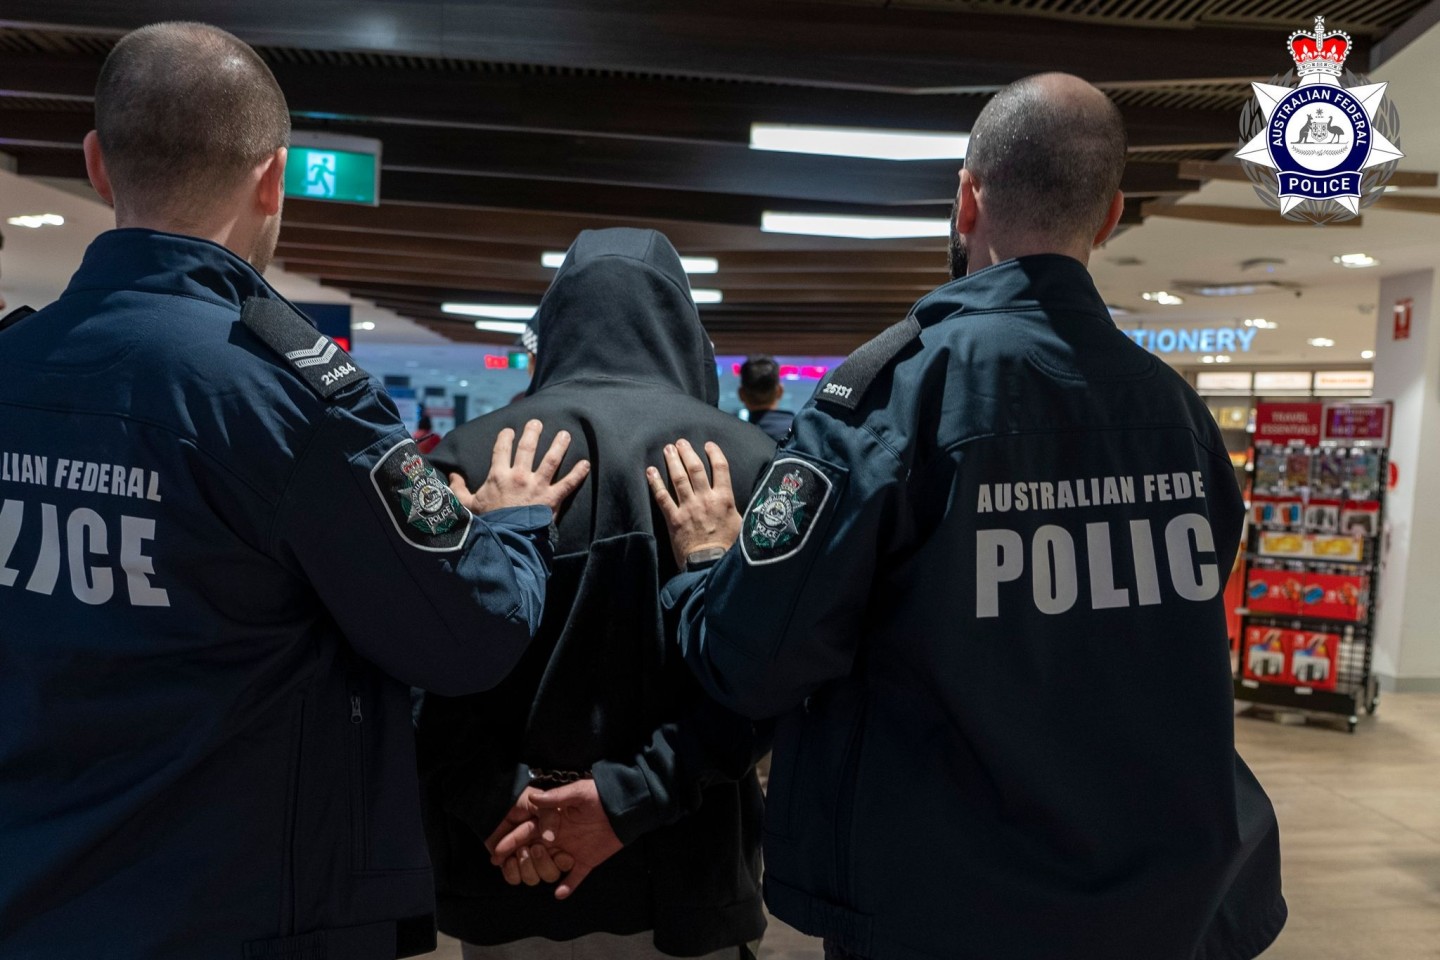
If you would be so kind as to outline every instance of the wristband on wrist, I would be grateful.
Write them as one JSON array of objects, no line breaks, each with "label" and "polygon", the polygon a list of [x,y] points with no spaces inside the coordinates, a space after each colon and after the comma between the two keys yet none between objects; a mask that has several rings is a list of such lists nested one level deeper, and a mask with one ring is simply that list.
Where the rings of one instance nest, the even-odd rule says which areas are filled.
[{"label": "wristband on wrist", "polygon": [[684,572],[694,572],[712,566],[722,558],[727,552],[726,548],[715,546],[701,549],[688,554],[685,559]]}]

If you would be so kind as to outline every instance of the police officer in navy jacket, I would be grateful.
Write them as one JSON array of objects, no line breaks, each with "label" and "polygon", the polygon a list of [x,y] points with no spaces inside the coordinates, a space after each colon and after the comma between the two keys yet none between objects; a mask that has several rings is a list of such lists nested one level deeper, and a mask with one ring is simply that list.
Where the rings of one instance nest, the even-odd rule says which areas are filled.
[{"label": "police officer in navy jacket", "polygon": [[379,385],[260,277],[276,243],[289,124],[284,99],[264,63],[234,36],[197,24],[164,24],[123,38],[103,67],[96,96],[97,129],[84,144],[93,185],[115,206],[118,228],[95,239],[65,293],[49,308],[0,321],[0,859],[0,957],[10,960],[59,957],[386,960],[434,948],[433,886],[421,825],[407,685],[460,695],[496,685],[524,652],[543,608],[552,512],[585,470],[552,484],[563,442],[533,467],[540,424],[531,424],[477,492],[455,490],[424,460]]},{"label": "police officer in navy jacket", "polygon": [[[1275,812],[1236,751],[1222,588],[1240,539],[1243,506],[1216,422],[1183,379],[1116,329],[1086,270],[1089,253],[1118,223],[1125,140],[1119,112],[1102,94],[1076,78],[1051,74],[1020,81],[996,95],[974,124],[958,199],[951,282],[922,299],[907,318],[852,355],[819,389],[743,512],[706,480],[701,454],[682,442],[667,452],[673,499],[658,472],[650,480],[671,528],[678,559],[731,547],[710,570],[681,573],[666,589],[685,657],[713,697],[753,718],[779,717],[765,823],[766,901],[776,917],[826,940],[829,957],[877,960],[1249,960],[1266,949],[1285,923]],[[707,451],[720,477],[723,453]]]}]

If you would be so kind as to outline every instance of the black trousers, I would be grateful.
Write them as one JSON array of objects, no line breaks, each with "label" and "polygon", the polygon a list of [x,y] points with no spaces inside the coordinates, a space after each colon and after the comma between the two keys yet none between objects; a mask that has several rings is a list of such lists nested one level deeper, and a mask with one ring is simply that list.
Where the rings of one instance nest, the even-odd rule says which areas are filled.
[{"label": "black trousers", "polygon": [[864,960],[866,959],[844,949],[837,944],[829,940],[824,940],[824,954],[825,960]]}]

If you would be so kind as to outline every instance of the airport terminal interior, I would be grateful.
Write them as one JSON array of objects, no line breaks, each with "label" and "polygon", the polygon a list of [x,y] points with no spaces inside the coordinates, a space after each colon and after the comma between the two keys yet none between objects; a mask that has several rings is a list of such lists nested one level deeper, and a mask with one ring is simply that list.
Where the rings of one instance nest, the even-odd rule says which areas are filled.
[{"label": "airport terminal interior", "polygon": [[[722,410],[749,418],[738,394],[740,366],[752,355],[776,358],[786,410],[798,410],[844,358],[947,279],[945,249],[969,125],[1000,85],[1043,69],[1073,72],[1102,88],[1123,111],[1129,139],[1121,225],[1089,263],[1116,326],[1182,374],[1218,420],[1250,511],[1244,548],[1227,587],[1238,749],[1276,804],[1290,922],[1265,960],[1440,959],[1440,503],[1440,0],[1342,0],[1329,5],[1243,0],[747,0],[709,5],[541,0],[523,3],[87,2],[4,0],[0,19],[0,300],[40,308],[60,295],[88,245],[114,221],[87,181],[81,142],[92,126],[97,71],[118,35],[150,21],[203,18],[253,44],[284,89],[294,122],[282,230],[268,280],[383,384],[410,426],[426,415],[438,434],[504,406],[528,388],[533,358],[520,338],[571,242],[582,229],[630,225],[661,230],[681,253],[701,319],[715,347]],[[1371,115],[1395,155],[1370,171],[1359,213],[1305,199],[1309,220],[1282,217],[1272,174],[1236,157],[1263,125],[1255,84],[1277,83],[1293,66],[1286,38],[1321,17],[1350,38],[1347,84],[1388,84]],[[821,943],[774,921],[758,951],[762,960],[821,960]],[[915,884],[938,882],[922,837],[916,837]],[[444,937],[433,957],[460,960],[459,943]]]}]

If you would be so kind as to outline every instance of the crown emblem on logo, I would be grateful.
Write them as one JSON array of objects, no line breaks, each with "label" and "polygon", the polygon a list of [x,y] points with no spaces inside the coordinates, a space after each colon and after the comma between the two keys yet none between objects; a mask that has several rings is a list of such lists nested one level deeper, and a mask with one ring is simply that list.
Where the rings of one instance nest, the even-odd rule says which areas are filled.
[{"label": "crown emblem on logo", "polygon": [[424,461],[420,456],[412,455],[403,460],[401,464],[401,471],[413,484],[419,478],[423,478],[428,472]]},{"label": "crown emblem on logo", "polygon": [[1323,16],[1316,16],[1313,34],[1299,31],[1292,34],[1288,41],[1289,50],[1295,63],[1298,76],[1302,78],[1314,75],[1342,76],[1344,68],[1344,62],[1350,50],[1352,41],[1348,34],[1340,31],[1325,33]]},{"label": "crown emblem on logo", "polygon": [[803,481],[799,474],[791,472],[784,477],[781,482],[782,489],[792,494],[798,491],[803,484]]}]

